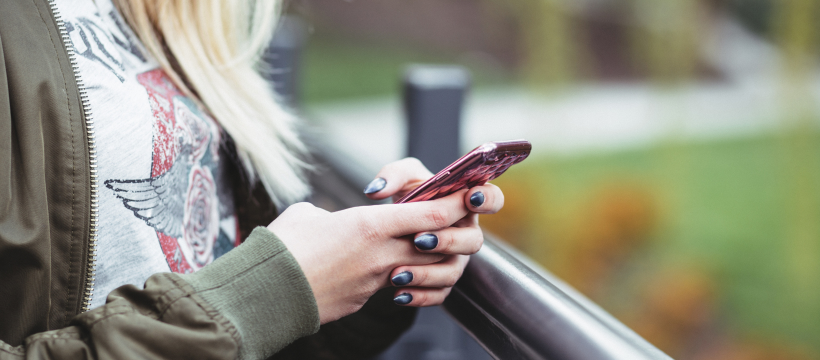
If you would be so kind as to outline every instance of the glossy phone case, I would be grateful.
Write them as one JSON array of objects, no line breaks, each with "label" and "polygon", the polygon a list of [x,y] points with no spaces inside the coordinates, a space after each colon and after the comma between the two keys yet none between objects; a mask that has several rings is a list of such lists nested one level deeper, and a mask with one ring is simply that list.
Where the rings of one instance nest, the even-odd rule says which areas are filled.
[{"label": "glossy phone case", "polygon": [[395,203],[402,203],[431,200],[443,197],[463,189],[481,185],[500,176],[511,166],[520,162],[527,158],[531,150],[531,143],[525,140],[513,140],[515,141],[494,142],[486,143],[474,149],[451,164],[427,181],[400,199]]}]

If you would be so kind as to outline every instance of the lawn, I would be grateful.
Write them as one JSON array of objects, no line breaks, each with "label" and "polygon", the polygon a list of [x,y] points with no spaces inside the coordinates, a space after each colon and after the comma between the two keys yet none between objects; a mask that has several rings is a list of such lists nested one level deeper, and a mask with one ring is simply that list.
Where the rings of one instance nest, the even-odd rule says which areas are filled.
[{"label": "lawn", "polygon": [[506,209],[492,218],[481,219],[490,230],[498,233],[612,311],[643,335],[672,354],[694,347],[704,348],[703,333],[718,333],[726,341],[745,343],[763,339],[797,349],[803,344],[815,347],[820,336],[820,261],[818,223],[820,219],[820,149],[815,135],[793,134],[658,146],[648,149],[560,158],[534,157],[495,181],[508,196]]},{"label": "lawn", "polygon": [[302,92],[306,104],[379,96],[399,96],[403,72],[407,65],[415,63],[426,64],[458,64],[472,70],[474,86],[482,86],[502,83],[510,80],[503,70],[486,66],[466,59],[459,54],[419,49],[405,46],[394,46],[351,41],[343,38],[338,38],[315,36],[308,41],[304,54]]}]

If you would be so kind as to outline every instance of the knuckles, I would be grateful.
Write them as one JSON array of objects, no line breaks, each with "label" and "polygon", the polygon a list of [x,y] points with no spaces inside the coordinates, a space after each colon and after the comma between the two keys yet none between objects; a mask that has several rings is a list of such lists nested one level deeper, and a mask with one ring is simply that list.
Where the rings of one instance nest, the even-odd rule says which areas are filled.
[{"label": "knuckles", "polygon": [[290,206],[283,212],[281,216],[289,217],[290,216],[299,217],[320,215],[328,212],[316,207],[308,202],[300,202],[294,204]]},{"label": "knuckles", "polygon": [[415,284],[425,284],[429,279],[429,272],[424,269],[420,269],[413,272],[414,277],[413,282]]},{"label": "knuckles", "polygon": [[353,213],[353,222],[355,229],[355,233],[359,235],[363,239],[369,241],[373,241],[382,237],[383,230],[377,221],[374,219],[372,214],[364,211],[357,211]]},{"label": "knuckles", "polygon": [[406,157],[394,163],[398,166],[411,168],[422,169],[427,170],[425,166],[423,164],[418,158],[412,157]]},{"label": "knuckles", "polygon": [[407,157],[402,159],[392,162],[388,164],[383,167],[380,173],[398,173],[403,172],[402,169],[410,169],[411,173],[420,170],[428,171],[420,160],[414,157]]},{"label": "knuckles", "polygon": [[442,231],[438,233],[439,241],[439,246],[434,250],[441,253],[448,254],[452,252],[455,246],[457,241],[460,241],[453,234],[451,231]]},{"label": "knuckles", "polygon": [[437,253],[471,255],[477,253],[483,245],[484,240],[483,233],[480,228],[476,228],[474,231],[466,232],[460,232],[442,231],[437,234],[439,238],[439,245],[435,250]]},{"label": "knuckles", "polygon": [[447,214],[445,209],[441,207],[436,206],[432,206],[427,209],[426,220],[435,228],[430,230],[435,230],[442,229],[450,225],[447,219]]},{"label": "knuckles", "polygon": [[471,244],[473,244],[469,251],[469,254],[474,254],[476,253],[482,248],[484,240],[483,234],[479,229],[477,239]]},{"label": "knuckles", "polygon": [[392,181],[406,184],[414,181],[425,180],[433,176],[433,175],[424,165],[421,161],[413,157],[409,157],[387,164],[380,170],[379,174],[383,177],[388,178]]},{"label": "knuckles", "polygon": [[463,273],[463,269],[459,266],[458,266],[447,273],[445,284],[444,282],[445,287],[453,287],[457,282],[459,280]]},{"label": "knuckles", "polygon": [[427,292],[417,292],[413,294],[413,305],[418,306],[428,306],[433,305],[429,303],[429,293]]},{"label": "knuckles", "polygon": [[315,209],[315,206],[307,202],[299,202],[287,207],[289,208],[285,211],[295,212],[299,212],[310,211],[311,209]]},{"label": "knuckles", "polygon": [[395,266],[393,261],[391,261],[383,256],[374,256],[370,261],[366,262],[365,269],[364,269],[371,277],[378,278],[382,278],[384,274],[389,274]]}]

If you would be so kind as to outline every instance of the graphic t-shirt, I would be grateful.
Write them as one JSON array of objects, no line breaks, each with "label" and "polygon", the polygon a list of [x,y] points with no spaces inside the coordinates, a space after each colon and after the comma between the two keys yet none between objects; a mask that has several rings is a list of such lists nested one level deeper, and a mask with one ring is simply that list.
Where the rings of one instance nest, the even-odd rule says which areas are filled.
[{"label": "graphic t-shirt", "polygon": [[110,0],[58,0],[56,4],[67,30],[76,57],[80,79],[85,86],[94,124],[98,175],[99,215],[96,278],[91,307],[103,305],[107,294],[119,286],[133,284],[141,287],[146,279],[154,273],[171,271],[181,273],[197,271],[238,244],[237,222],[233,205],[232,190],[227,185],[224,162],[229,160],[221,152],[221,130],[217,123],[176,87],[131,31]]}]

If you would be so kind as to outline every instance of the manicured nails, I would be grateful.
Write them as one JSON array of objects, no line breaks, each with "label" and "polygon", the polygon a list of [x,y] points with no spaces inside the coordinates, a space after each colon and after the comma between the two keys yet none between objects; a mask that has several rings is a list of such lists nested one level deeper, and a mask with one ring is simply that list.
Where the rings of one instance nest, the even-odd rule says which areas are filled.
[{"label": "manicured nails", "polygon": [[485,197],[483,193],[479,191],[477,192],[476,192],[470,196],[470,203],[473,207],[477,207],[481,206],[484,202],[485,201]]},{"label": "manicured nails", "polygon": [[391,282],[396,286],[403,286],[408,284],[413,280],[413,276],[412,272],[406,271],[405,271],[396,275],[391,278]]},{"label": "manicured nails", "polygon": [[424,234],[415,238],[414,241],[416,247],[422,250],[431,250],[435,248],[438,244],[438,239],[436,235],[432,234]]},{"label": "manicured nails", "polygon": [[386,185],[386,180],[380,177],[375,179],[368,184],[364,190],[364,194],[372,194],[380,191],[384,189]]},{"label": "manicured nails", "polygon": [[408,293],[402,293],[394,298],[393,300],[395,304],[402,305],[406,305],[412,302],[412,295]]}]

